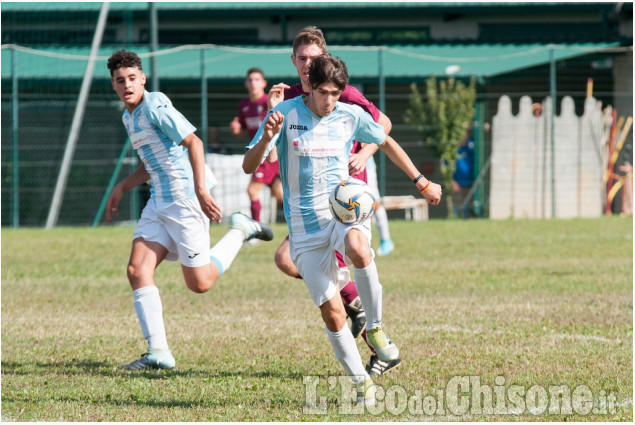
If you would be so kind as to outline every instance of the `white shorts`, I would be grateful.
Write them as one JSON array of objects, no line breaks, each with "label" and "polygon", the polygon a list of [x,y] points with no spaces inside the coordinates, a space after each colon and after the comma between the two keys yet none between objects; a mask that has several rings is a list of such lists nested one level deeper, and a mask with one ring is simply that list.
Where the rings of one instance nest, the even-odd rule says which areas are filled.
[{"label": "white shorts", "polygon": [[352,229],[360,229],[367,238],[370,248],[371,232],[368,220],[362,224],[352,225],[343,224],[333,219],[326,228],[319,232],[308,235],[290,236],[289,240],[290,252],[291,257],[308,288],[316,306],[320,306],[333,297],[338,291],[339,273],[343,273],[338,266],[334,251],[336,250],[343,254],[344,260],[347,264],[351,264],[351,260],[347,256],[345,252],[345,236]]},{"label": "white shorts", "polygon": [[180,258],[183,265],[190,267],[198,267],[206,265],[211,261],[209,255],[210,241],[209,228],[210,224],[209,220],[201,210],[198,199],[194,198],[169,203],[157,202],[151,197],[144,209],[134,233],[133,240],[140,237],[147,241],[161,243],[169,252],[165,260],[174,261]]}]

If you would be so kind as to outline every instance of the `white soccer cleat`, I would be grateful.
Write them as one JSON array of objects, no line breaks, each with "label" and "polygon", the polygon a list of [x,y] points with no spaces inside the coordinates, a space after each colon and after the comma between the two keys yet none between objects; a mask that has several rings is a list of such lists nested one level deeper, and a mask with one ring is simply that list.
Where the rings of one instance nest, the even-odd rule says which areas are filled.
[{"label": "white soccer cleat", "polygon": [[242,231],[245,235],[245,242],[255,238],[265,241],[271,241],[273,238],[273,231],[265,224],[255,220],[242,213],[237,212],[231,215],[229,225],[231,229],[237,229]]},{"label": "white soccer cleat", "polygon": [[168,350],[150,350],[143,354],[140,359],[138,359],[128,364],[122,365],[121,364],[120,369],[131,370],[166,369],[172,369],[175,365],[175,360],[170,351]]}]

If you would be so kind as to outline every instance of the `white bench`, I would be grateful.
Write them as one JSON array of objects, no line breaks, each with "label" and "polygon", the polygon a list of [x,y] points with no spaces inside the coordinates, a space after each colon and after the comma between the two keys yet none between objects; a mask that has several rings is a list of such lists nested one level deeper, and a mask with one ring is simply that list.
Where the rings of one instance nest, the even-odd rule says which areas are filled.
[{"label": "white bench", "polygon": [[405,210],[405,219],[417,221],[428,220],[429,217],[428,212],[428,204],[425,199],[417,198],[411,195],[407,195],[405,196],[385,196],[381,198],[382,204],[386,210],[397,210],[401,209]]}]

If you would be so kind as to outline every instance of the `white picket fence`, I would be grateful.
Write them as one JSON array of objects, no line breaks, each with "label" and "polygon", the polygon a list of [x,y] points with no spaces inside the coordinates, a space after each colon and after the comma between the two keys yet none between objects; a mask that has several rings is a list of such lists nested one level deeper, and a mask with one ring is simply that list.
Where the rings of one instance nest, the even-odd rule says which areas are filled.
[{"label": "white picket fence", "polygon": [[[554,119],[554,144],[555,196],[552,197],[551,102],[548,97],[542,105],[542,113],[538,118],[532,114],[532,99],[524,95],[520,100],[518,116],[512,115],[511,98],[503,95],[499,100],[497,113],[492,119],[492,144],[490,182],[490,219],[520,218],[537,218],[552,217],[554,210],[556,218],[597,217],[602,214],[605,191],[603,178],[608,160],[607,142],[610,125],[610,110],[602,110],[601,103],[593,98],[587,98],[584,105],[584,114],[580,117],[576,116],[573,99],[564,96],[561,106],[561,114]],[[552,209],[552,198],[556,207]]]}]

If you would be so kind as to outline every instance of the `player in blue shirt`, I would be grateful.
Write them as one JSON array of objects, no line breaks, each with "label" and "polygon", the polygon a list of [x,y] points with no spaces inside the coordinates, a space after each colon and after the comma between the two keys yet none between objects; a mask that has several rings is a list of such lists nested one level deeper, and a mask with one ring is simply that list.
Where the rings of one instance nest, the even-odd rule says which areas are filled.
[{"label": "player in blue shirt", "polygon": [[224,271],[228,269],[245,241],[254,238],[271,241],[273,234],[267,226],[239,213],[234,213],[230,218],[230,231],[210,250],[209,220],[218,221],[222,218],[220,208],[208,191],[215,181],[210,169],[205,165],[205,154],[202,141],[193,133],[197,129],[171,105],[171,101],[162,93],[145,91],[145,78],[138,55],[123,49],[114,53],[108,60],[112,86],[126,108],[122,118],[130,140],[142,163],[135,172],[116,185],[109,196],[106,212],[106,221],[110,222],[118,213],[118,206],[124,192],[150,179],[151,195],[134,232],[132,248],[127,269],[128,279],[133,290],[134,305],[143,335],[148,344],[148,350],[141,358],[120,367],[131,370],[150,369],[172,369],[176,363],[169,349],[163,320],[161,299],[154,281],[154,271],[163,260],[180,260],[186,285],[192,292],[201,293],[208,291]]},{"label": "player in blue shirt", "polygon": [[426,179],[418,170],[404,151],[361,107],[337,102],[348,81],[346,65],[338,58],[323,56],[314,59],[309,71],[310,94],[285,101],[273,108],[249,146],[242,166],[246,173],[253,173],[275,145],[277,150],[283,188],[284,211],[290,233],[290,254],[326,324],[326,331],[338,360],[358,387],[358,402],[369,405],[376,403],[374,385],[364,367],[352,333],[346,324],[346,315],[341,298],[337,294],[337,265],[334,250],[343,253],[348,264],[353,264],[357,288],[366,313],[367,336],[382,361],[391,361],[399,357],[399,350],[382,329],[382,289],[370,247],[371,233],[368,222],[351,225],[342,224],[335,220],[329,210],[329,193],[340,181],[348,178],[350,149],[354,140],[377,144],[393,162],[409,176],[431,205],[438,205],[441,198],[441,186]]}]

